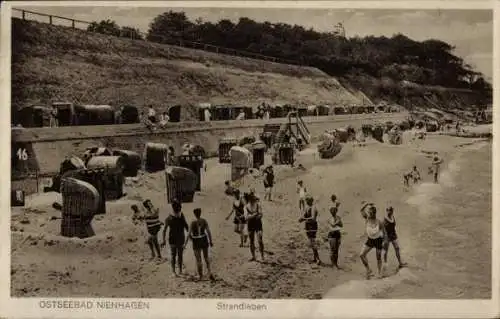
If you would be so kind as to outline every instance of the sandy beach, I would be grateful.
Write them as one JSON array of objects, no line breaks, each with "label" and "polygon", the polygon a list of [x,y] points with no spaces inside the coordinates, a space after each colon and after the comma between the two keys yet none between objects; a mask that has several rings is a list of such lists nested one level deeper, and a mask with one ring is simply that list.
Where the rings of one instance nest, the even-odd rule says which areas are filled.
[{"label": "sandy beach", "polygon": [[[266,262],[249,262],[250,252],[248,247],[238,248],[239,238],[234,232],[232,220],[224,220],[230,210],[230,199],[223,193],[224,181],[230,176],[230,165],[219,164],[215,159],[207,159],[207,169],[202,178],[202,192],[195,195],[195,202],[182,206],[188,222],[194,219],[192,208],[201,207],[213,233],[212,265],[217,281],[194,282],[195,262],[190,244],[185,253],[186,276],[177,278],[172,275],[169,260],[159,263],[149,261],[150,253],[146,243],[146,226],[132,222],[130,205],[149,198],[159,209],[163,221],[172,209],[165,203],[165,180],[163,172],[141,175],[136,181],[128,180],[126,186],[127,197],[107,203],[107,214],[94,219],[93,225],[97,236],[84,240],[59,237],[59,220],[50,221],[51,216],[61,215],[50,206],[61,198],[55,192],[29,197],[26,209],[13,208],[11,223],[12,236],[11,295],[16,297],[45,296],[85,297],[206,298],[491,298],[491,142],[483,139],[469,139],[440,135],[429,135],[426,140],[411,141],[406,131],[403,145],[392,145],[369,140],[365,148],[347,144],[338,156],[329,160],[319,159],[314,144],[299,154],[297,161],[305,167],[306,171],[275,165],[276,183],[273,202],[263,202],[264,241],[267,258]],[[402,253],[409,266],[398,273],[394,250],[389,251],[389,278],[365,280],[359,252],[364,241],[363,224],[359,211],[362,200],[377,203],[381,219],[387,206],[394,206]],[[301,179],[315,199],[320,212],[319,225],[320,256],[327,265],[321,266],[309,263],[312,257],[302,225],[298,223],[299,214],[295,183]],[[329,267],[329,249],[326,241],[329,197],[335,193],[342,204],[340,214],[344,221],[344,233],[339,261],[344,270],[334,270]],[[430,152],[438,152],[444,161],[439,184],[434,184],[427,173]],[[403,188],[402,175],[414,165],[418,166],[424,181],[407,190]],[[240,188],[245,191],[252,185],[263,198],[262,177],[246,176]],[[376,259],[373,251],[368,259],[375,270]],[[164,257],[170,258],[169,250],[163,249]]]}]

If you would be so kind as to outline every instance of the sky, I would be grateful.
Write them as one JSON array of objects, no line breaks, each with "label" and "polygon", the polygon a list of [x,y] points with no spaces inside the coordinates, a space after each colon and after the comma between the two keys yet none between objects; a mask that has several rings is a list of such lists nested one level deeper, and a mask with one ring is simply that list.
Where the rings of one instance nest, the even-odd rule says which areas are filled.
[{"label": "sky", "polygon": [[[281,23],[296,24],[319,31],[332,31],[335,24],[342,22],[346,30],[346,37],[375,35],[373,36],[390,36],[401,33],[417,41],[421,41],[431,38],[442,40],[456,47],[454,53],[462,58],[476,70],[484,74],[487,80],[491,81],[493,72],[493,14],[491,10],[459,10],[455,9],[429,10],[373,9],[296,9],[224,8],[178,8],[158,7],[154,8],[140,7],[64,7],[22,7],[27,10],[62,16],[85,21],[99,21],[105,19],[111,19],[121,26],[130,26],[138,28],[143,32],[147,32],[149,24],[157,15],[170,10],[177,11],[184,11],[191,21],[201,17],[204,21],[216,22],[222,19],[229,19],[235,22],[241,17],[247,17],[259,22],[269,21],[273,23]],[[13,12],[13,16],[19,16],[19,13]]]}]

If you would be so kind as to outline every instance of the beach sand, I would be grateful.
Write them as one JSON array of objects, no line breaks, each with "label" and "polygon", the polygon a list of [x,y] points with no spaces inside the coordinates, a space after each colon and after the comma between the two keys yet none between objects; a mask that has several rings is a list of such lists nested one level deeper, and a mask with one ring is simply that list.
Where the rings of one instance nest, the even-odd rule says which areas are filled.
[{"label": "beach sand", "polygon": [[[97,235],[88,239],[67,239],[59,236],[59,221],[48,220],[61,214],[50,206],[59,197],[55,193],[42,194],[29,198],[25,209],[13,208],[11,222],[12,240],[11,295],[16,297],[41,296],[63,297],[228,298],[491,298],[491,142],[447,136],[431,135],[424,141],[410,141],[409,133],[405,133],[405,143],[401,145],[382,144],[370,139],[366,148],[346,144],[338,156],[329,160],[318,159],[314,145],[299,154],[297,162],[304,165],[306,171],[275,165],[276,183],[273,202],[263,202],[264,241],[267,258],[266,262],[249,262],[250,254],[248,247],[239,248],[239,236],[234,233],[232,220],[224,220],[230,210],[230,200],[223,192],[223,182],[230,177],[230,166],[220,164],[214,159],[207,160],[207,170],[203,176],[202,192],[195,196],[195,202],[182,206],[189,223],[193,219],[192,208],[201,207],[213,233],[212,266],[217,281],[193,282],[196,269],[191,244],[184,254],[187,275],[177,278],[172,275],[169,260],[159,263],[149,261],[150,253],[146,243],[146,225],[132,223],[130,205],[148,197],[160,210],[162,219],[166,218],[171,209],[165,200],[164,173],[140,175],[136,181],[128,180],[126,187],[127,197],[108,203],[108,214],[94,218],[93,225]],[[359,213],[362,199],[376,203],[381,219],[388,205],[394,206],[403,257],[410,266],[397,274],[397,262],[392,249],[389,256],[388,278],[365,280],[359,252],[364,242],[363,229],[364,222]],[[329,265],[329,249],[326,241],[329,198],[331,194],[336,194],[341,203],[340,212],[344,222],[345,233],[342,239],[339,262],[345,270],[337,270],[309,263],[312,257],[299,216],[296,189],[297,179],[302,180],[315,199],[320,212],[319,225],[320,258]],[[440,185],[433,184],[427,171],[430,161],[429,154],[437,151],[444,160]],[[401,176],[414,165],[418,165],[424,182],[405,191]],[[263,199],[262,178],[247,176],[242,183],[242,191],[253,185]],[[377,269],[375,255],[372,251],[368,257],[373,269]],[[163,250],[164,257],[170,258],[169,251]]]}]

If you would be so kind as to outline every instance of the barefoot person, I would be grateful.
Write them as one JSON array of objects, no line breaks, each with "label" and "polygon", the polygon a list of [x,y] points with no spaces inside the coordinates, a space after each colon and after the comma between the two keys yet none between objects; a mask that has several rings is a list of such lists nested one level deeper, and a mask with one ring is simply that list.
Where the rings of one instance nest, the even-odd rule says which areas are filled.
[{"label": "barefoot person", "polygon": [[343,224],[341,219],[338,215],[338,210],[339,204],[330,208],[330,212],[331,216],[330,220],[328,222],[329,228],[328,237],[330,248],[330,258],[332,263],[332,267],[336,267],[337,269],[341,269],[338,264],[339,251],[341,242],[341,229],[343,228]]},{"label": "barefoot person", "polygon": [[[182,274],[183,262],[183,250],[185,242],[185,231],[188,231],[188,225],[185,217],[182,212],[182,204],[177,200],[172,201],[172,207],[173,213],[168,216],[165,221],[165,225],[162,238],[163,238],[161,246],[164,247],[166,244],[166,237],[167,229],[170,228],[169,237],[169,243],[171,250],[171,264],[172,270],[175,276]],[[177,259],[179,273],[177,273],[175,267]]]},{"label": "barefoot person", "polygon": [[229,219],[234,212],[234,223],[235,227],[234,231],[240,235],[240,247],[243,247],[247,240],[247,236],[245,233],[245,227],[246,223],[245,216],[245,205],[243,200],[240,195],[240,192],[237,188],[234,192],[234,200],[232,204],[232,210],[226,218],[226,220],[230,220]]},{"label": "barefoot person", "polygon": [[412,179],[414,184],[418,183],[421,179],[421,176],[419,171],[416,166],[413,166],[413,168],[411,172],[410,171],[411,177]]},{"label": "barefoot person", "polygon": [[399,269],[407,265],[407,264],[403,262],[401,257],[399,245],[395,227],[396,227],[396,223],[394,215],[394,211],[393,207],[388,207],[386,210],[386,215],[384,219],[384,227],[386,231],[387,236],[384,242],[384,263],[387,265],[388,250],[391,243],[393,245],[397,259],[399,263]]},{"label": "barefoot person", "polygon": [[163,223],[159,220],[159,210],[154,208],[150,200],[143,201],[143,205],[146,209],[145,215],[141,215],[141,214],[137,205],[132,205],[131,208],[134,211],[133,220],[145,220],[147,230],[149,234],[147,241],[149,247],[152,255],[151,260],[153,260],[157,257],[159,261],[162,258],[158,238],[158,234],[160,230]]},{"label": "barefoot person", "polygon": [[303,185],[303,181],[301,180],[299,180],[297,184],[297,192],[299,195],[299,209],[302,213],[304,211],[305,205],[305,200],[307,192],[307,190],[305,186]]},{"label": "barefoot person", "polygon": [[250,249],[252,257],[250,261],[256,261],[255,252],[255,235],[257,235],[258,244],[262,260],[264,260],[264,247],[262,235],[263,231],[262,218],[262,209],[259,203],[255,194],[251,193],[247,195],[247,203],[245,207],[247,224],[248,231],[248,235],[250,240]]},{"label": "barefoot person", "polygon": [[264,182],[265,193],[264,200],[266,200],[271,201],[271,196],[272,190],[274,183],[274,177],[273,166],[269,166],[265,169],[264,174],[264,179],[263,184]]},{"label": "barefoot person", "polygon": [[438,180],[440,171],[440,167],[443,162],[443,160],[436,154],[433,158],[431,165],[431,170],[433,174],[434,179],[434,183],[438,183]]},{"label": "barefoot person", "polygon": [[299,219],[299,223],[305,222],[305,228],[306,234],[309,240],[310,246],[313,252],[313,256],[314,258],[313,262],[319,264],[321,263],[316,245],[316,238],[318,227],[317,219],[318,215],[318,211],[315,205],[314,206],[314,201],[313,197],[309,195],[305,198],[306,206],[304,210],[304,215]]},{"label": "barefoot person", "polygon": [[186,247],[190,238],[192,241],[192,245],[197,265],[197,270],[200,281],[203,277],[202,253],[206,266],[207,270],[210,280],[215,280],[214,276],[212,275],[211,270],[209,256],[209,247],[213,247],[212,237],[209,226],[206,220],[201,217],[201,208],[197,208],[193,210],[196,219],[191,222],[189,229],[189,233],[185,243],[184,248]]},{"label": "barefoot person", "polygon": [[366,222],[365,225],[365,232],[367,236],[367,240],[363,246],[360,256],[362,262],[366,269],[367,280],[373,276],[373,273],[369,266],[369,265],[366,255],[374,248],[376,249],[376,253],[378,273],[379,277],[382,277],[382,260],[381,255],[383,247],[384,238],[386,238],[385,229],[383,223],[377,219],[376,214],[376,208],[373,203],[364,203],[361,209],[361,213]]}]

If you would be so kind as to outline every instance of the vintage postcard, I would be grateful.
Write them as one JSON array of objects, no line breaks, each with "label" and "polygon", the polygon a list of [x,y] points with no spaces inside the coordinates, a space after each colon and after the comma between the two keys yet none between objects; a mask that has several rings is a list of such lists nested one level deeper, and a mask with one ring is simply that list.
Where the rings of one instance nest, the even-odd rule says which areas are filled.
[{"label": "vintage postcard", "polygon": [[4,2],[1,9],[2,91],[2,168],[5,172],[2,191],[0,316],[7,318],[105,318],[109,317],[224,318],[492,318],[499,317],[498,217],[492,213],[498,205],[497,165],[492,159],[496,143],[497,101],[494,79],[498,69],[498,1],[350,1],[316,1],[21,2]]}]

